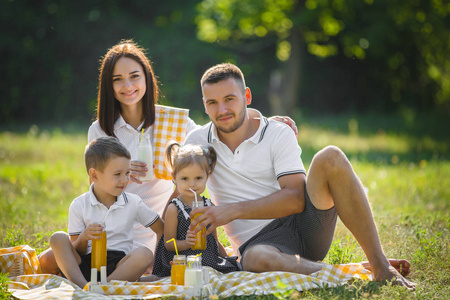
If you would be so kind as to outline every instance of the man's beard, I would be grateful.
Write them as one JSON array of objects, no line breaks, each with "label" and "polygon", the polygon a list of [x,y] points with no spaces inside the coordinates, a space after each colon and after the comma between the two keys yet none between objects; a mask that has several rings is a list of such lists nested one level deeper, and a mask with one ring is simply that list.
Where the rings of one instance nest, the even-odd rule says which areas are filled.
[{"label": "man's beard", "polygon": [[[240,115],[239,115],[234,123],[227,127],[219,125],[215,122],[213,122],[218,131],[225,133],[230,133],[235,131],[236,130],[241,127],[241,126],[244,122],[245,118],[245,108]],[[225,116],[235,116],[235,114],[231,114],[233,113],[224,115]],[[219,116],[222,117],[224,116]]]}]

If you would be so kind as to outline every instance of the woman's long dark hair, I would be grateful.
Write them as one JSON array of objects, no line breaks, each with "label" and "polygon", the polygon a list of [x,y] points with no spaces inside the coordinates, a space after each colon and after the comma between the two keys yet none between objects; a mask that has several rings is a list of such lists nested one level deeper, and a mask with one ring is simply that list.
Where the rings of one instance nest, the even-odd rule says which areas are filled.
[{"label": "woman's long dark hair", "polygon": [[123,40],[118,44],[109,49],[101,62],[98,91],[97,106],[97,118],[101,127],[106,134],[110,136],[115,136],[114,131],[114,123],[118,118],[121,111],[120,102],[116,100],[114,96],[113,81],[112,75],[117,60],[122,57],[127,57],[133,59],[142,66],[146,80],[146,92],[142,99],[144,123],[142,128],[147,128],[153,124],[155,119],[155,105],[158,99],[159,91],[157,79],[153,71],[150,61],[145,54],[145,50],[141,47],[131,40]]}]

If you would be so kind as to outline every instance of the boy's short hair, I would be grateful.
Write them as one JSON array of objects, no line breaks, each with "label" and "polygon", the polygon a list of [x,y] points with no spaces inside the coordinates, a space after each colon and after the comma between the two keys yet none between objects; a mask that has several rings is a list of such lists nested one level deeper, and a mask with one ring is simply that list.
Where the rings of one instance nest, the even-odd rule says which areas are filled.
[{"label": "boy's short hair", "polygon": [[229,63],[222,63],[214,66],[205,71],[200,81],[202,89],[205,84],[213,84],[229,78],[233,78],[238,84],[240,84],[243,92],[246,88],[244,76],[242,72],[236,65]]},{"label": "boy's short hair", "polygon": [[117,138],[109,136],[104,137],[100,137],[92,141],[86,146],[85,153],[85,163],[87,172],[89,173],[89,169],[93,168],[102,172],[105,168],[109,160],[113,157],[123,157],[131,159],[130,152],[126,148]]}]

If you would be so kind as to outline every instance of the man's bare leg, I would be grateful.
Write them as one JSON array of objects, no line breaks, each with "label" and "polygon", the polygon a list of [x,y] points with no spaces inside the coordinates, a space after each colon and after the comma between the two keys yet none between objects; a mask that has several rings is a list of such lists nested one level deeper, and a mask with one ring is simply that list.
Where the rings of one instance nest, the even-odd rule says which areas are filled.
[{"label": "man's bare leg", "polygon": [[316,154],[311,163],[307,177],[307,190],[311,201],[317,209],[326,210],[334,206],[339,217],[347,228],[351,231],[367,256],[376,281],[389,281],[393,280],[395,284],[406,286],[408,288],[413,288],[415,284],[403,278],[396,269],[391,266],[382,249],[377,230],[367,196],[360,181],[344,153],[336,147],[331,146],[325,148]]},{"label": "man's bare leg", "polygon": [[257,272],[257,273],[269,271],[281,271],[290,272],[308,275],[322,269],[325,264],[308,260],[297,255],[291,255],[280,252],[277,248],[269,245],[256,245],[246,250],[243,256],[243,269],[246,271]]},{"label": "man's bare leg", "polygon": [[[320,270],[325,264],[307,260],[297,255],[290,255],[282,253],[276,248],[268,245],[258,245],[251,248],[245,252],[245,258],[243,266],[244,270],[259,273],[269,271],[278,271],[293,272],[308,275]],[[390,267],[393,268],[403,276],[407,276],[410,272],[410,264],[407,260],[401,259],[389,259]],[[361,262],[362,266],[371,271],[372,271],[369,261]],[[151,281],[160,280],[159,276],[148,280],[140,280],[145,281]],[[404,277],[402,280],[406,283],[411,284]]]}]

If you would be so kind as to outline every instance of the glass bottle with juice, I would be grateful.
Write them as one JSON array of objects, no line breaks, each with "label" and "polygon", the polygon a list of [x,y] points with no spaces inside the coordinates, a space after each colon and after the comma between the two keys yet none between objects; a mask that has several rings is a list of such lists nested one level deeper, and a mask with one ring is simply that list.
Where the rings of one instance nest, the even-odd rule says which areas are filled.
[{"label": "glass bottle with juice", "polygon": [[146,163],[146,166],[148,170],[145,177],[140,177],[139,180],[142,181],[150,181],[154,178],[153,171],[153,154],[152,145],[150,141],[150,139],[148,135],[143,135],[140,141],[138,148],[138,160]]},{"label": "glass bottle with juice", "polygon": [[103,230],[101,234],[101,238],[99,239],[94,239],[92,240],[91,261],[91,268],[96,268],[98,272],[99,270],[100,272],[102,266],[106,267],[107,255],[107,239],[106,232],[104,227],[103,225]]},{"label": "glass bottle with juice", "polygon": [[171,283],[175,285],[184,285],[185,283],[185,278],[186,260],[186,256],[184,255],[174,255],[172,262],[171,271]]},{"label": "glass bottle with juice", "polygon": [[[206,237],[203,236],[206,230],[206,228],[203,228],[203,229],[196,233],[196,240],[195,244],[191,246],[191,249],[196,250],[205,250],[206,248]],[[203,201],[195,201],[193,202],[192,203],[192,209],[199,208],[203,207],[204,205]],[[192,222],[197,217],[202,214],[197,214],[193,217]]]}]

